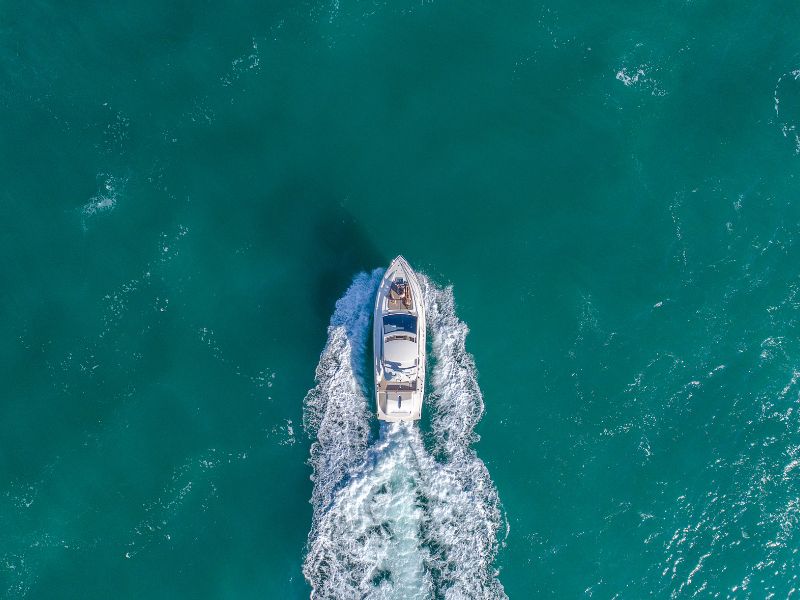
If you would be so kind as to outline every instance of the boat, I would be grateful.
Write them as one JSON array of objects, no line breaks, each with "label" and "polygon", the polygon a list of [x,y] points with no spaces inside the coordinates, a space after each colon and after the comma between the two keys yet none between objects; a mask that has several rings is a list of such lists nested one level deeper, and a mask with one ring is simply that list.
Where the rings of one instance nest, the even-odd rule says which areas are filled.
[{"label": "boat", "polygon": [[374,313],[373,337],[374,351],[375,388],[378,420],[391,422],[420,420],[424,392],[426,355],[426,322],[421,288],[417,276],[403,256],[399,256],[392,261],[381,282],[376,297]]}]

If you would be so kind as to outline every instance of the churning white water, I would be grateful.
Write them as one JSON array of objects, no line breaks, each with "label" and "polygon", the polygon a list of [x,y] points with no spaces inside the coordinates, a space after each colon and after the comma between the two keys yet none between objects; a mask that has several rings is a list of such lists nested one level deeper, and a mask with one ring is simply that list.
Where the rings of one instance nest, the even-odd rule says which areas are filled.
[{"label": "churning white water", "polygon": [[440,288],[420,276],[432,342],[432,375],[422,411],[431,411],[431,429],[428,449],[417,424],[381,424],[377,439],[371,441],[369,426],[374,410],[363,370],[374,297],[383,272],[357,274],[344,296],[338,300],[328,331],[328,339],[316,371],[317,384],[305,397],[304,426],[314,441],[311,448],[314,487],[311,502],[314,510],[304,571],[315,599],[349,599],[506,598],[493,565],[498,546],[497,534],[501,519],[498,495],[486,468],[469,445],[475,441],[474,428],[483,413],[483,402],[472,357],[465,351],[466,325],[456,317],[452,288]]}]

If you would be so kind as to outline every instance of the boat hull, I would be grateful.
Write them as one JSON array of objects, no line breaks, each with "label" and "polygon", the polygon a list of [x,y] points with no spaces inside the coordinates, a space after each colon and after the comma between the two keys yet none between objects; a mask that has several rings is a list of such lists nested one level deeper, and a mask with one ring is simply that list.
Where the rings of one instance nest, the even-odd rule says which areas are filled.
[{"label": "boat hull", "polygon": [[[402,256],[398,256],[388,268],[380,284],[376,297],[374,313],[373,336],[375,385],[374,389],[378,420],[391,422],[414,421],[420,419],[425,385],[426,349],[426,326],[424,304],[421,287],[417,275]],[[412,301],[406,303],[394,299],[398,276],[407,285]],[[414,335],[409,328],[392,330],[384,321],[386,317],[394,321],[409,323],[411,318],[415,319]],[[406,365],[416,364],[404,368],[393,368],[395,356],[399,352],[394,348],[401,348]]]}]

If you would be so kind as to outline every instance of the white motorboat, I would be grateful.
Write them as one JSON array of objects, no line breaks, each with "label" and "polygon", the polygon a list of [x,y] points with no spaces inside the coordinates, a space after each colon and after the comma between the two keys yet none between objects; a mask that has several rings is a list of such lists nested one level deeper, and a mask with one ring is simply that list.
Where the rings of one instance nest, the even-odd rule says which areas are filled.
[{"label": "white motorboat", "polygon": [[426,356],[426,322],[421,288],[417,276],[403,257],[398,255],[391,263],[382,280],[376,297],[373,326],[375,386],[378,419],[386,421],[411,421],[420,419],[424,391]]}]

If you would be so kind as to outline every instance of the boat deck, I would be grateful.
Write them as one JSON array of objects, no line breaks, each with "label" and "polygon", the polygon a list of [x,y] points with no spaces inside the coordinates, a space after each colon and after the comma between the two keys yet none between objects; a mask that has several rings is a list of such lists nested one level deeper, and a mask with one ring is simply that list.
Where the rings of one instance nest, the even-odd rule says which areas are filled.
[{"label": "boat deck", "polygon": [[411,392],[416,391],[417,387],[417,380],[407,383],[403,383],[399,384],[395,383],[391,383],[383,378],[379,384],[378,388],[382,392],[392,391],[393,392]]},{"label": "boat deck", "polygon": [[415,306],[413,294],[411,286],[406,283],[399,284],[395,281],[391,285],[387,299],[387,309],[389,312],[400,311],[415,311]]},{"label": "boat deck", "polygon": [[400,418],[412,416],[413,412],[419,413],[419,409],[418,404],[413,394],[409,392],[382,392],[378,394],[378,401],[379,409],[388,417]]}]

